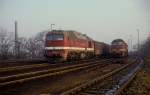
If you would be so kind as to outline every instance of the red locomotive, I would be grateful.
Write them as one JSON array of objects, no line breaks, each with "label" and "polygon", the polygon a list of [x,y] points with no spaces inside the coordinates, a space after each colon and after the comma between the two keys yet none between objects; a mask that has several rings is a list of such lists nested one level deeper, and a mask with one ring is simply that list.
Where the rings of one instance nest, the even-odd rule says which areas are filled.
[{"label": "red locomotive", "polygon": [[54,31],[49,32],[46,34],[45,47],[45,57],[46,57],[53,60],[58,59],[67,60],[76,59],[80,59],[92,57],[94,54],[94,43],[92,39],[85,35],[78,32],[72,31],[56,30],[52,30]]},{"label": "red locomotive", "polygon": [[127,43],[124,43],[126,42],[121,39],[116,39],[112,41],[111,46],[111,53],[112,57],[117,58],[121,58],[129,56],[128,55],[128,47]]}]

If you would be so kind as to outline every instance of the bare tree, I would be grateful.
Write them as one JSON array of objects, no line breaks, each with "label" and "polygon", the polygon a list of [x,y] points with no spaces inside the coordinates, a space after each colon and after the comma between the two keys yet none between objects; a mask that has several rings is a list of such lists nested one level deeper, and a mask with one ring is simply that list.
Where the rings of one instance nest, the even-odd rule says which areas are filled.
[{"label": "bare tree", "polygon": [[150,36],[145,42],[145,43],[141,45],[140,51],[142,56],[150,56]]},{"label": "bare tree", "polygon": [[[18,38],[18,45],[19,51],[18,53],[19,57],[17,58],[24,59],[29,59],[38,58],[42,58],[44,54],[43,49],[44,51],[44,39],[45,41],[44,37],[46,32],[44,31],[45,32],[41,32],[36,35],[34,36],[36,37],[32,37],[28,38],[22,37]],[[0,31],[0,59],[11,59],[15,58],[15,43],[14,36],[11,36],[15,34],[11,32],[7,32],[6,30],[2,29]]]},{"label": "bare tree", "polygon": [[45,39],[45,35],[47,32],[48,31],[44,31],[39,33],[35,36],[35,39],[37,43],[37,48],[38,46],[36,53],[37,57],[43,57],[44,53],[44,47]]},{"label": "bare tree", "polygon": [[42,58],[44,53],[43,51],[44,49],[44,40],[45,32],[42,32],[38,33],[35,37],[27,38],[29,39],[25,38],[21,37],[23,38],[19,38],[19,42],[20,44],[19,43],[20,47],[20,54],[19,54],[21,58],[31,58],[29,59],[38,58]]},{"label": "bare tree", "polygon": [[11,35],[13,34],[10,32],[5,31],[7,30],[1,29],[0,32],[0,58],[3,59],[8,59],[10,55],[11,56],[13,53],[13,39]]}]

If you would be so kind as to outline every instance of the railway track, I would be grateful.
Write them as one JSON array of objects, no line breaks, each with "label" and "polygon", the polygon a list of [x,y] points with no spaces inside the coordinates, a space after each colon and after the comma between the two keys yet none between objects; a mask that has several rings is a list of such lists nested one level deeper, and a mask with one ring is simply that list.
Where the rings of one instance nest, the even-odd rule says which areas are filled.
[{"label": "railway track", "polygon": [[[22,83],[33,80],[37,79],[41,79],[41,78],[54,76],[63,74],[79,70],[81,70],[89,68],[95,67],[99,65],[100,66],[104,66],[104,64],[101,64],[102,60],[101,59],[101,61],[90,62],[85,64],[77,64],[69,66],[57,68],[53,68],[52,70],[52,68],[47,70],[38,71],[26,73],[14,75],[8,76],[0,77],[0,87],[3,87],[16,84]],[[107,61],[105,60],[103,60],[103,61]]]},{"label": "railway track", "polygon": [[25,73],[29,73],[38,71],[38,72],[42,71],[46,70],[44,71],[51,69],[59,68],[62,67],[71,66],[79,64],[84,64],[90,62],[94,62],[95,60],[104,61],[111,60],[109,59],[100,59],[97,58],[93,59],[85,60],[75,61],[62,63],[54,64],[45,63],[41,64],[35,64],[27,65],[17,66],[11,67],[13,66],[5,68],[0,68],[0,77],[5,77],[13,75],[20,75],[18,74],[23,75]]},{"label": "railway track", "polygon": [[20,64],[18,65],[20,66],[15,66],[1,67],[0,69],[0,73],[7,72],[17,71],[27,69],[38,68],[43,67],[41,68],[49,66],[53,67],[58,66],[56,67],[60,66],[71,65],[72,63],[76,63],[85,62],[97,60],[98,59],[92,59],[88,60],[83,60],[77,61],[67,62],[55,64],[45,63],[41,63],[35,64],[37,63],[31,64],[28,63],[28,65]]},{"label": "railway track", "polygon": [[[118,84],[115,85],[118,85],[119,88],[117,90],[114,90],[112,89],[113,92],[114,92],[114,95],[121,95],[121,94],[123,91],[130,83],[133,80],[137,73],[139,72],[140,69],[140,70],[143,64],[143,60],[142,59],[140,61],[139,64],[136,64],[136,65],[130,68],[132,69],[132,71],[129,71],[129,73],[127,75],[125,75],[120,80],[118,80]],[[119,78],[118,79],[119,79]]]},{"label": "railway track", "polygon": [[131,81],[140,67],[142,63],[141,59],[140,62],[137,62],[137,60],[134,62],[132,62],[123,66],[122,66],[119,68],[107,73],[93,80],[83,84],[77,86],[69,90],[62,92],[61,95],[119,95],[119,94],[122,90],[127,84],[127,82],[128,84],[130,80]]},{"label": "railway track", "polygon": [[[33,64],[23,65],[17,66],[13,66],[2,68],[0,68],[0,77],[8,76],[16,74],[21,74],[25,73],[29,72],[27,73],[31,72],[45,70],[52,68],[56,68],[61,67],[70,66],[75,64],[79,64],[89,62],[91,62],[95,60],[100,60],[100,59],[95,58],[95,59],[84,60],[76,61],[62,63],[54,64],[47,63]],[[101,60],[105,60],[106,59],[101,59]]]},{"label": "railway track", "polygon": [[[0,93],[3,94],[18,93],[19,91],[19,95],[23,94],[24,92],[24,90],[27,94],[25,95],[42,95],[38,93],[44,93],[40,91],[44,91],[45,89],[53,95],[60,95],[57,93],[62,93],[62,92],[75,87],[86,82],[91,80],[98,76],[101,76],[119,67],[119,66],[123,66],[123,63],[122,65],[114,64],[115,65],[109,63],[111,63],[111,60],[98,60],[96,64],[96,61],[91,61],[93,62],[88,63],[87,62],[83,64],[90,64],[83,67],[81,64],[69,65],[63,67],[55,68],[50,68],[52,69],[50,70],[55,69],[57,70],[46,72],[35,72],[37,73],[32,72],[31,76],[29,73],[24,76],[23,74],[10,76],[5,76],[5,78],[3,77],[4,78],[0,80],[0,84],[3,83],[0,87],[1,92]],[[32,88],[32,91],[28,90],[30,89],[27,90],[27,88]],[[59,90],[52,89],[55,88],[57,87],[57,89],[60,88]],[[66,86],[62,88],[62,85],[66,85]],[[72,67],[70,66],[75,66],[75,65],[78,67]],[[72,81],[65,81],[66,79]],[[57,81],[60,79],[62,81]],[[82,66],[78,66],[76,65],[81,65]],[[65,69],[60,69],[60,68],[64,68]],[[89,63],[94,63],[92,64],[90,65],[91,64]],[[96,74],[93,73],[98,73]],[[66,83],[71,83],[69,84]],[[130,61],[132,61],[131,59]],[[68,70],[67,68],[68,66]],[[70,67],[70,70],[69,68]],[[61,70],[58,70],[59,69]],[[35,93],[36,91],[36,94]]]}]

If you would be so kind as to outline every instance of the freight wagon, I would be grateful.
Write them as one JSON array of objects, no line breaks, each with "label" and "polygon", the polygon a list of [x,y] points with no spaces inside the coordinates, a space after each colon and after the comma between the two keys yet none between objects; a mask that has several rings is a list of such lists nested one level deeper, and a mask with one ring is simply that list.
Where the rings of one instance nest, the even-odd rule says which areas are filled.
[{"label": "freight wagon", "polygon": [[97,57],[107,57],[107,59],[110,55],[110,46],[107,44],[103,42],[94,41],[94,55]]}]

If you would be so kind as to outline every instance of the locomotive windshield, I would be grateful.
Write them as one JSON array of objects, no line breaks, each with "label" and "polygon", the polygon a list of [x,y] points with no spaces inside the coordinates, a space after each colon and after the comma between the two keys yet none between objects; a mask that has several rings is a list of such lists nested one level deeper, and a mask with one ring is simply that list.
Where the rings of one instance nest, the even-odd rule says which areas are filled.
[{"label": "locomotive windshield", "polygon": [[47,36],[47,40],[63,40],[64,38],[64,36],[60,34],[52,34]]}]

